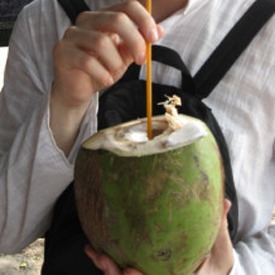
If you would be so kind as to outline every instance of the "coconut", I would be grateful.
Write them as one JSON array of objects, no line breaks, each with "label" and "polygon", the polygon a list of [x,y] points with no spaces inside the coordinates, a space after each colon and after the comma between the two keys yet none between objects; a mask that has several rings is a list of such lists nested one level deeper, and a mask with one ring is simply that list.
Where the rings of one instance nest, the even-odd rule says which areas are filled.
[{"label": "coconut", "polygon": [[146,130],[146,119],[140,119],[108,128],[98,132],[83,143],[77,158],[75,170],[75,188],[76,202],[80,221],[84,231],[94,248],[99,252],[107,253],[121,268],[132,266],[147,275],[190,274],[198,268],[210,252],[217,235],[221,220],[223,210],[224,184],[223,167],[218,147],[214,138],[207,126],[200,120],[184,115],[177,115],[176,127],[172,128],[167,115],[152,117],[153,138],[148,140]]}]

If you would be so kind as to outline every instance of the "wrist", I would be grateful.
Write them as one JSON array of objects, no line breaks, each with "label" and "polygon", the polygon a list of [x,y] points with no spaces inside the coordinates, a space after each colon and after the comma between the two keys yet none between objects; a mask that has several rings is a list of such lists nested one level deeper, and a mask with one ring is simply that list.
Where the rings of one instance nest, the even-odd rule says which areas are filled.
[{"label": "wrist", "polygon": [[57,91],[53,89],[51,93],[50,104],[50,127],[52,131],[55,141],[58,147],[63,151],[67,157],[76,139],[81,125],[87,109],[89,105],[89,101],[82,104],[75,104],[71,101],[65,100],[61,97],[59,95]]}]

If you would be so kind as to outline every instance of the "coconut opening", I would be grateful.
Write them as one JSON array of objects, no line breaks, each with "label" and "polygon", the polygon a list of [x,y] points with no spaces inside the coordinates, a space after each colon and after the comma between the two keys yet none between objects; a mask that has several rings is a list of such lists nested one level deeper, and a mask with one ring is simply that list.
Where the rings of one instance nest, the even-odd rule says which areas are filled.
[{"label": "coconut opening", "polygon": [[152,117],[152,126],[153,138],[149,140],[147,130],[147,118],[132,121],[108,128],[99,132],[86,141],[83,145],[83,148],[95,150],[102,149],[107,150],[122,156],[141,156],[161,153],[165,151],[174,149],[194,143],[199,139],[207,135],[207,127],[203,122],[195,118],[184,115],[178,114],[176,106],[181,105],[181,101],[177,96],[169,97],[167,95],[167,100],[158,104],[163,104],[166,111],[165,115]]},{"label": "coconut opening", "polygon": [[184,126],[175,130],[170,128],[166,118],[163,114],[162,116],[153,117],[152,122],[152,126],[154,133],[153,139],[148,140],[147,131],[147,123],[146,118],[132,121],[102,130],[87,140],[83,145],[84,148],[94,150],[102,149],[107,150],[121,156],[142,156],[161,153],[170,150],[189,145],[195,142],[199,139],[207,135],[207,128],[203,122],[197,119],[179,114],[180,119],[184,122]]},{"label": "coconut opening", "polygon": [[[132,142],[141,143],[149,141],[147,133],[147,120],[143,120],[145,121],[142,121],[138,124],[134,124],[132,127],[126,128],[123,131],[119,132],[117,138],[124,140],[122,139]],[[152,133],[153,139],[154,139],[163,134],[168,128],[168,122],[164,120],[153,120],[152,123]]]},{"label": "coconut opening", "polygon": [[[166,147],[173,146],[183,142],[190,143],[205,135],[205,131],[203,131],[198,123],[188,117],[184,116],[178,114],[177,106],[181,106],[181,100],[178,96],[174,95],[172,97],[166,96],[167,100],[163,102],[158,103],[159,105],[163,105],[166,111],[165,115],[163,120],[152,119],[152,140],[162,138],[163,134],[167,136]],[[135,143],[140,143],[149,142],[147,130],[147,120],[143,120],[140,124],[135,124],[130,127],[123,128],[123,131],[118,133],[120,134],[116,137],[119,139]]]}]

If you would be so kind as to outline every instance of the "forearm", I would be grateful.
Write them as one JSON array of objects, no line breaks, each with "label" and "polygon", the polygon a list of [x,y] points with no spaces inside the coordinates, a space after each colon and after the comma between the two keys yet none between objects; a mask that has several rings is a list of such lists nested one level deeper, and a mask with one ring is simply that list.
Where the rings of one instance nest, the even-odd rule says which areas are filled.
[{"label": "forearm", "polygon": [[[79,121],[67,148],[70,153],[68,159],[55,141],[54,133],[49,126],[50,117],[49,108],[49,93],[53,77],[51,60],[49,59],[53,42],[57,39],[56,34],[51,32],[40,37],[34,32],[27,32],[29,30],[45,28],[45,23],[52,27],[52,20],[45,21],[40,19],[42,15],[37,11],[33,12],[30,18],[28,11],[19,17],[19,22],[15,26],[9,49],[9,56],[6,69],[5,84],[0,100],[0,252],[12,253],[20,250],[33,241],[44,234],[50,223],[52,213],[56,200],[73,179],[73,164],[79,146],[84,139],[96,131],[96,111],[97,104],[96,99],[91,103],[88,116],[84,117],[84,122],[81,126],[81,131],[78,135]],[[59,121],[56,127],[66,125],[66,122]],[[36,18],[38,23],[34,26],[28,26]],[[65,138],[67,135],[63,128]],[[68,149],[73,146],[72,150]]]},{"label": "forearm", "polygon": [[20,250],[33,241],[44,234],[48,227],[50,222],[52,210],[56,200],[73,178],[73,165],[70,164],[55,144],[48,126],[48,117],[45,111],[47,107],[47,102],[43,102],[43,107],[42,105],[34,111],[32,116],[21,126],[17,133],[12,146],[8,153],[1,155],[0,191],[1,195],[0,206],[0,251],[8,253],[12,253]]},{"label": "forearm", "polygon": [[66,156],[68,156],[77,137],[84,117],[89,105],[89,101],[85,103],[80,106],[75,106],[69,105],[59,96],[58,89],[54,84],[53,89],[51,93],[50,106],[50,127],[52,131],[55,141],[58,147],[63,151]]},{"label": "forearm", "polygon": [[21,250],[37,238],[44,235],[50,224],[53,209],[57,199],[67,186],[72,182],[74,173],[74,160],[80,145],[87,137],[93,134],[96,130],[97,95],[95,94],[81,125],[81,131],[79,133],[68,158],[64,154],[58,147],[53,137],[49,124],[49,107],[47,98],[36,109],[30,117],[21,127],[18,131],[10,151],[6,154],[0,154],[0,192],[1,196],[0,205],[0,252],[13,253]]}]

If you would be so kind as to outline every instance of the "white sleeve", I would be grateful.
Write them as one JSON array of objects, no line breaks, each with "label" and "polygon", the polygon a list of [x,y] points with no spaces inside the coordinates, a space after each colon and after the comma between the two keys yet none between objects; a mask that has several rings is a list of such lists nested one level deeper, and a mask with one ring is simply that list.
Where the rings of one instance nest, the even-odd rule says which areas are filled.
[{"label": "white sleeve", "polygon": [[[15,27],[9,46],[9,52],[4,81],[4,86],[0,96],[0,252],[13,253],[19,251],[37,238],[42,236],[49,226],[54,205],[58,197],[73,179],[74,168],[73,164],[76,153],[82,141],[96,130],[96,119],[97,95],[92,98],[90,108],[87,113],[77,140],[68,160],[55,144],[49,125],[49,93],[53,79],[51,54],[53,46],[59,35],[55,29],[62,29],[66,27],[60,23],[56,26],[52,16],[62,19],[58,14],[45,10],[45,8],[51,9],[47,2],[32,2],[39,8],[35,10],[28,10],[21,13]],[[47,17],[41,15],[46,12]],[[43,8],[39,7],[44,4]]]},{"label": "white sleeve", "polygon": [[29,244],[37,238],[43,236],[50,222],[53,205],[58,197],[66,187],[73,180],[73,166],[68,162],[60,151],[56,148],[48,128],[48,119],[45,111],[47,104],[46,99],[41,106],[34,111],[31,116],[18,130],[14,141],[8,153],[1,154],[0,195],[0,251],[8,253],[13,253],[20,250]]},{"label": "white sleeve", "polygon": [[234,253],[234,257],[235,263],[230,275],[245,275],[249,274],[258,275],[274,275],[275,273],[275,225],[271,225],[266,232],[261,232],[254,236],[241,241],[236,245]]}]

